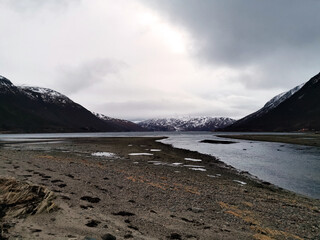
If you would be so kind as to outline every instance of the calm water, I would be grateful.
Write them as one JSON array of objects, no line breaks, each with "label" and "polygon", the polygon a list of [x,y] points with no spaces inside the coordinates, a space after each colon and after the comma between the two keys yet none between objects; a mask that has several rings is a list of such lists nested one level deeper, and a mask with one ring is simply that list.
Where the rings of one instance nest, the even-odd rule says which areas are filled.
[{"label": "calm water", "polygon": [[80,133],[58,134],[0,134],[0,141],[30,141],[30,139],[53,139],[71,137],[122,137],[145,136],[167,136],[168,138],[160,141],[175,147],[187,149],[215,156],[224,162],[240,170],[247,171],[261,179],[272,183],[286,189],[315,198],[320,199],[320,148],[279,143],[274,143],[240,140],[233,140],[238,143],[230,144],[216,144],[200,143],[199,141],[206,139],[217,140],[224,140],[217,135],[226,134],[235,134],[233,133],[190,132],[181,133],[175,132],[158,132],[154,133]]}]

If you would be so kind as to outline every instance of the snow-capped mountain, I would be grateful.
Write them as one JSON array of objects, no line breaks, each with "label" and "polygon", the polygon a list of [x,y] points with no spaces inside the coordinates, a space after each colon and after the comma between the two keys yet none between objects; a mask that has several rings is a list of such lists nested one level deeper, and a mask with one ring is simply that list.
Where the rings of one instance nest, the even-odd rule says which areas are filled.
[{"label": "snow-capped mountain", "polygon": [[165,118],[151,119],[137,123],[142,127],[151,131],[211,131],[215,130],[219,128],[225,127],[235,122],[233,119],[224,117],[173,117],[169,118]]},{"label": "snow-capped mountain", "polygon": [[74,102],[66,96],[56,91],[46,88],[22,86],[16,86],[6,78],[0,75],[0,132],[58,132],[109,131],[130,131],[130,126],[125,127],[117,122],[115,124],[112,120],[108,121],[102,120],[80,105]]},{"label": "snow-capped mountain", "polygon": [[255,112],[239,120],[238,123],[245,121],[248,119],[255,118],[263,115],[268,113],[270,111],[275,108],[280,104],[289,98],[298,91],[306,84],[304,83],[298,86],[297,86],[286,92],[281,93],[277,95],[267,102],[262,108]]},{"label": "snow-capped mountain", "polygon": [[72,103],[72,99],[71,101],[69,98],[62,94],[56,91],[51,89],[38,87],[24,86],[18,86],[22,93],[26,94],[29,97],[35,99],[41,99],[45,102],[52,103],[58,103],[63,105],[65,104]]},{"label": "snow-capped mountain", "polygon": [[286,92],[279,94],[266,103],[263,108],[241,119],[223,130],[228,131],[297,131],[303,129],[315,130],[320,130],[320,73],[319,73],[308,81]]},{"label": "snow-capped mountain", "polygon": [[266,113],[272,109],[275,108],[284,101],[289,98],[298,91],[306,84],[304,83],[300,85],[295,87],[292,89],[286,92],[284,92],[274,97],[264,105],[264,107],[260,110],[258,111],[261,113]]}]

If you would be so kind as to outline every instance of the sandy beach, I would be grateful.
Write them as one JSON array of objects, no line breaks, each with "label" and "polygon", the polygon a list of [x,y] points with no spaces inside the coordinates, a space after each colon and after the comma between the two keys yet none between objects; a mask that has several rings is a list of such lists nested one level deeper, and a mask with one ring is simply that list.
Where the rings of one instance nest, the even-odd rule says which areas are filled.
[{"label": "sandy beach", "polygon": [[135,239],[254,239],[258,240],[281,239],[317,239],[320,235],[320,200],[313,199],[290,192],[254,178],[245,172],[240,172],[211,156],[176,148],[157,142],[157,138],[79,138],[40,143],[9,143],[0,145],[0,178],[5,179],[1,182],[3,186],[8,181],[16,181],[27,186],[38,186],[35,191],[43,193],[34,205],[34,209],[23,213],[26,203],[22,201],[9,205],[11,195],[0,185],[1,239],[58,239],[65,240]]}]

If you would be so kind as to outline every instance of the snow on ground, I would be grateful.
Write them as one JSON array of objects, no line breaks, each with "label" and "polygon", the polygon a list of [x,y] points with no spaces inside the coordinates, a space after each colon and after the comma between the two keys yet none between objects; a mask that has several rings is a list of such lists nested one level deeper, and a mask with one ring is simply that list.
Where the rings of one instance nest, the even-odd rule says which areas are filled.
[{"label": "snow on ground", "polygon": [[190,170],[199,171],[203,171],[203,172],[207,170],[203,168],[189,168]]},{"label": "snow on ground", "polygon": [[162,150],[160,149],[150,149],[151,152],[160,152]]},{"label": "snow on ground", "polygon": [[96,152],[91,154],[92,156],[103,157],[116,157],[117,155],[113,153],[109,152]]},{"label": "snow on ground", "polygon": [[127,155],[132,156],[151,156],[154,154],[148,153],[130,153]]},{"label": "snow on ground", "polygon": [[203,161],[201,159],[187,158],[184,159],[187,161],[199,162]]},{"label": "snow on ground", "polygon": [[214,178],[222,176],[220,175],[222,174],[217,174],[215,175],[206,175],[209,177]]},{"label": "snow on ground", "polygon": [[176,163],[172,163],[172,165],[177,166],[184,164],[182,163],[174,162]]},{"label": "snow on ground", "polygon": [[237,180],[233,180],[233,181],[242,185],[246,185],[248,183],[241,181]]}]

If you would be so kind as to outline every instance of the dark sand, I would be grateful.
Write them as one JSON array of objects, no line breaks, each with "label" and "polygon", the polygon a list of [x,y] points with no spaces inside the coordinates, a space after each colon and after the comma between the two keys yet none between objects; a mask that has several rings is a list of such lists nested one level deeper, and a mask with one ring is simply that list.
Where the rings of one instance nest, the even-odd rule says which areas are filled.
[{"label": "dark sand", "polygon": [[[171,147],[154,141],[154,138],[94,138],[89,139],[68,139],[61,143],[21,144],[0,145],[0,177],[13,178],[25,182],[40,185],[53,192],[56,197],[54,201],[59,210],[32,214],[18,217],[2,216],[3,229],[2,238],[17,239],[98,239],[130,239],[259,239],[263,240],[278,239],[317,239],[320,235],[320,201],[292,193],[254,179],[245,173],[239,173],[234,169],[218,161],[213,157]],[[207,171],[196,171],[180,165],[169,165],[173,163],[182,163],[186,165],[202,165]],[[113,152],[118,156],[104,157],[91,156],[95,152]],[[153,153],[148,156],[129,156],[128,153]],[[202,159],[202,162],[187,161],[183,158]],[[3,194],[0,190],[0,209],[3,202]],[[161,151],[150,151],[150,149],[161,149]],[[147,161],[159,161],[154,164]]]}]

